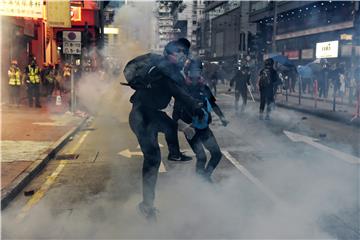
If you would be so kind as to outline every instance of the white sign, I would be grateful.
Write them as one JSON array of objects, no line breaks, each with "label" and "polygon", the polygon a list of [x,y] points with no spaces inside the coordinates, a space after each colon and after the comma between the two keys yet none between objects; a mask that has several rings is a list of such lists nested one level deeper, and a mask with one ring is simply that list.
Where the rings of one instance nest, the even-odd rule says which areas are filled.
[{"label": "white sign", "polygon": [[338,57],[339,45],[339,41],[332,41],[328,42],[321,42],[316,44],[316,58],[336,58]]},{"label": "white sign", "polygon": [[81,32],[79,31],[63,31],[63,53],[66,54],[81,54]]},{"label": "white sign", "polygon": [[81,32],[79,31],[63,31],[63,41],[66,42],[81,42]]},{"label": "white sign", "polygon": [[23,17],[38,18],[43,18],[43,0],[1,0],[0,3],[0,15],[7,16]]}]

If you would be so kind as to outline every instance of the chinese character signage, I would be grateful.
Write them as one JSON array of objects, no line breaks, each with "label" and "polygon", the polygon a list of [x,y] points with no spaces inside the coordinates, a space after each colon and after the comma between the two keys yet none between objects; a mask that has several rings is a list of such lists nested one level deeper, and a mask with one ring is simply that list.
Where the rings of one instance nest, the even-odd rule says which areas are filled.
[{"label": "chinese character signage", "polygon": [[79,31],[63,31],[63,53],[66,54],[81,54],[81,32]]},{"label": "chinese character signage", "polygon": [[321,42],[316,44],[316,58],[337,58],[338,56],[339,45],[339,41],[332,41],[328,42]]},{"label": "chinese character signage", "polygon": [[43,18],[43,0],[1,0],[0,3],[0,15],[5,16],[30,17],[33,18]]},{"label": "chinese character signage", "polygon": [[65,0],[61,0],[63,1],[47,1],[46,6],[47,18],[47,22],[50,27],[71,27],[70,12],[70,2]]}]

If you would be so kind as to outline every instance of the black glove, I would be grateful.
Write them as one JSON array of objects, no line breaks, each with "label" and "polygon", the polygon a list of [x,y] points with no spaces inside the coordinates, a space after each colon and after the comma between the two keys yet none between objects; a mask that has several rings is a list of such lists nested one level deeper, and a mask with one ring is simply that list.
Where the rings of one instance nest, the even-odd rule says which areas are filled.
[{"label": "black glove", "polygon": [[229,123],[229,122],[225,117],[221,117],[220,119],[224,127],[226,127]]},{"label": "black glove", "polygon": [[196,116],[200,119],[198,120],[202,120],[204,117],[204,110],[203,112],[202,108],[196,108],[194,112],[195,116]]},{"label": "black glove", "polygon": [[228,92],[231,92],[231,88],[230,89],[229,87]]}]

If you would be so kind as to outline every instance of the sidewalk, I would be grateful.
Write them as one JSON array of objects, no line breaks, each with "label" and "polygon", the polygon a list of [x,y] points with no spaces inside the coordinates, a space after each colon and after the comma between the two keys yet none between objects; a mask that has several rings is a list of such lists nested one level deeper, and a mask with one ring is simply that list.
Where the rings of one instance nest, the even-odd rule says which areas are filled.
[{"label": "sidewalk", "polygon": [[30,108],[27,106],[13,107],[2,105],[0,110],[1,114],[1,206],[3,210],[9,203],[31,180],[47,163],[55,154],[67,141],[85,122],[87,118],[86,116],[74,116],[70,113],[64,113],[64,109],[60,109],[54,108],[55,103],[46,105],[43,100],[42,108]]},{"label": "sidewalk", "polygon": [[[318,100],[316,109],[315,107],[315,102],[313,98],[301,98],[301,104],[299,104],[299,100],[298,95],[288,95],[288,99],[286,102],[286,97],[283,92],[283,94],[277,94],[276,99],[276,106],[294,110],[305,113],[314,115],[320,117],[346,124],[350,124],[355,126],[360,127],[360,119],[358,118],[351,122],[351,118],[352,119],[356,110],[355,105],[343,104],[336,104],[336,112],[332,111],[333,107],[332,101],[326,101]],[[229,87],[222,84],[218,84],[218,92],[233,95],[235,91],[228,92],[227,90]],[[255,100],[259,101],[259,94],[253,92]],[[250,98],[250,96],[247,97]]]},{"label": "sidewalk", "polygon": [[315,100],[311,98],[301,98],[301,104],[299,104],[299,100],[298,96],[292,95],[288,96],[288,100],[286,102],[286,95],[278,94],[276,98],[276,104],[277,106],[295,110],[331,120],[360,127],[360,118],[354,120],[354,121],[350,122],[354,115],[355,111],[355,106],[344,104],[345,105],[336,104],[336,111],[333,111],[333,103],[329,101],[317,101],[317,105],[315,108]]}]

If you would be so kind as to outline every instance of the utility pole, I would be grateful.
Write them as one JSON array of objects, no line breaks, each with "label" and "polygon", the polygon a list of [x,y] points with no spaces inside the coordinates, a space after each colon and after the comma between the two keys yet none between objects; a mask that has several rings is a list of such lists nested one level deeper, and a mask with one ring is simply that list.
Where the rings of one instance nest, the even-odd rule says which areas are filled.
[{"label": "utility pole", "polygon": [[277,2],[275,1],[273,1],[274,13],[274,17],[273,15],[274,20],[273,25],[272,42],[272,52],[275,53],[277,52],[276,47],[276,40],[277,24],[277,13],[278,11],[277,6]]}]

